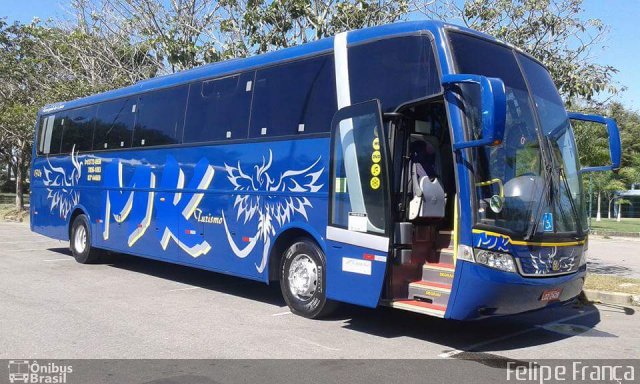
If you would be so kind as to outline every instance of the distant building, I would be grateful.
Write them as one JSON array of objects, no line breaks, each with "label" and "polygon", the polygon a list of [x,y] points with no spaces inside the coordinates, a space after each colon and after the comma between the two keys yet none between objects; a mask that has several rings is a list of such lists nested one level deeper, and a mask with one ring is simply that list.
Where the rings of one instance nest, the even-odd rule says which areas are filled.
[{"label": "distant building", "polygon": [[[625,191],[621,191],[617,193],[618,198],[622,198],[630,202],[632,204],[626,204],[622,205],[622,218],[640,218],[640,184],[632,184],[630,190]],[[617,213],[618,205],[614,203],[614,210],[613,217],[617,217]]]}]

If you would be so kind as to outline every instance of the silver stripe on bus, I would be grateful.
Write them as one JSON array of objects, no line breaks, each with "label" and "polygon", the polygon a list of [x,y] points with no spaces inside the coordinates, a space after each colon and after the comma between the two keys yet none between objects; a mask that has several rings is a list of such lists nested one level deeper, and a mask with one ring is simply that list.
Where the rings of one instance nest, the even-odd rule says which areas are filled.
[{"label": "silver stripe on bus", "polygon": [[153,213],[153,208],[155,197],[155,193],[153,190],[155,187],[156,182],[155,179],[155,175],[151,172],[150,179],[150,191],[147,197],[147,205],[144,217],[142,221],[138,226],[131,234],[128,239],[128,246],[131,247],[142,237],[150,225],[152,219]]},{"label": "silver stripe on bus", "polygon": [[348,65],[347,42],[347,36],[348,32],[344,32],[337,34],[334,38],[334,56],[336,81],[337,101],[338,110],[351,105]]},{"label": "silver stripe on bus", "polygon": [[377,235],[362,232],[350,231],[346,229],[328,226],[326,232],[326,239],[338,242],[357,246],[382,252],[389,252],[389,238]]}]

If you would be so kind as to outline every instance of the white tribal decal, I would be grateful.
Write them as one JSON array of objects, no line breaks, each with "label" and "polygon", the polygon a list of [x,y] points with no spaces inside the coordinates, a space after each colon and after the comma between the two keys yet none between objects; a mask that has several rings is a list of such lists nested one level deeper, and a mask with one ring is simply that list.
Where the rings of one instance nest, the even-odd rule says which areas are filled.
[{"label": "white tribal decal", "polygon": [[564,272],[572,271],[578,259],[577,254],[574,249],[571,250],[571,254],[569,256],[561,257],[557,257],[558,247],[554,246],[549,249],[539,249],[537,256],[530,252],[530,256],[532,260],[532,264],[536,274],[547,274],[557,272],[559,271]]},{"label": "white tribal decal", "polygon": [[81,177],[81,164],[77,158],[78,154],[75,150],[75,144],[71,152],[71,159],[73,166],[72,172],[68,175],[63,167],[55,167],[51,164],[49,159],[47,159],[47,165],[43,166],[44,176],[43,182],[48,191],[47,198],[50,202],[50,212],[53,212],[57,207],[60,218],[66,219],[71,209],[79,203],[79,194],[75,189]]},{"label": "white tribal decal", "polygon": [[[260,274],[266,266],[271,239],[275,235],[274,220],[281,227],[291,221],[294,215],[300,214],[308,221],[307,208],[313,208],[306,196],[291,196],[252,193],[237,195],[234,202],[234,207],[237,213],[236,220],[247,224],[257,213],[258,221],[255,235],[249,238],[249,243],[241,250],[234,241],[230,232],[223,212],[223,221],[228,241],[235,255],[240,258],[244,258],[248,256],[259,241],[263,241],[263,253],[260,265],[255,265]],[[268,161],[263,157],[262,165],[254,165],[255,175],[249,175],[243,171],[239,162],[236,167],[225,165],[229,180],[236,191],[259,192],[275,192],[291,194],[319,191],[324,185],[317,183],[325,167],[320,167],[321,156],[310,166],[301,170],[288,170],[280,174],[276,180],[269,175],[269,170],[272,165],[272,153],[270,149]]]}]

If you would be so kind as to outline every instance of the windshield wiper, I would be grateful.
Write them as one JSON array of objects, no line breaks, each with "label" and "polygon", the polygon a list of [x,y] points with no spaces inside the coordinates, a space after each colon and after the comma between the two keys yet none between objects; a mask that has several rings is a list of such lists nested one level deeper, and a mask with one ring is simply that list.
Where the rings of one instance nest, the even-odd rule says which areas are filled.
[{"label": "windshield wiper", "polygon": [[553,166],[550,164],[546,164],[544,168],[545,169],[544,178],[544,184],[542,188],[543,194],[540,199],[536,208],[535,212],[531,214],[528,228],[527,233],[525,240],[530,240],[537,231],[541,215],[543,210],[543,207],[547,202],[550,206],[551,200],[551,186],[553,171]]},{"label": "windshield wiper", "polygon": [[[558,177],[563,180],[564,187],[567,192],[567,197],[570,203],[571,210],[574,216],[575,220],[577,233],[582,236],[583,230],[582,225],[582,221],[580,217],[580,214],[573,198],[571,190],[567,180],[566,174],[563,167],[560,167],[558,173]],[[562,205],[560,200],[559,205],[562,211]]]},{"label": "windshield wiper", "polygon": [[[572,214],[576,223],[576,230],[580,235],[582,232],[582,225],[577,207],[571,195],[571,190],[567,180],[566,175],[562,166],[558,165],[552,150],[552,146],[549,137],[545,137],[544,144],[549,151],[550,164],[545,164],[545,182],[543,188],[545,193],[539,202],[535,212],[531,216],[527,234],[524,240],[530,240],[537,231],[544,205],[543,201],[552,208],[556,200],[562,198],[559,182],[556,178],[561,179],[569,200]],[[559,200],[557,202],[560,214],[566,223],[566,217],[562,202]]]}]

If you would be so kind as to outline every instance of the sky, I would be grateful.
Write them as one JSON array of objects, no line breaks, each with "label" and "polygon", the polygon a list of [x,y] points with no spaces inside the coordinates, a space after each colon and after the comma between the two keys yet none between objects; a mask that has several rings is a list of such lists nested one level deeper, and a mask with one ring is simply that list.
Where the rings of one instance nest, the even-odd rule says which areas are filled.
[{"label": "sky", "polygon": [[[618,69],[619,73],[614,76],[614,80],[627,87],[626,91],[614,99],[635,110],[640,112],[640,29],[638,25],[640,21],[640,0],[584,0],[585,18],[598,18],[611,28],[602,49],[594,49],[593,53],[597,64],[610,65]],[[65,7],[69,0],[0,0],[0,17],[6,17],[10,21],[30,22],[35,16],[44,19],[51,17],[56,18],[65,15]]]}]

